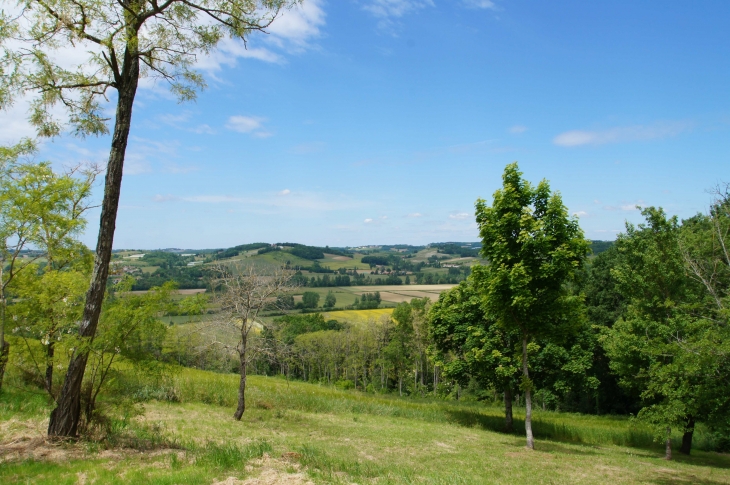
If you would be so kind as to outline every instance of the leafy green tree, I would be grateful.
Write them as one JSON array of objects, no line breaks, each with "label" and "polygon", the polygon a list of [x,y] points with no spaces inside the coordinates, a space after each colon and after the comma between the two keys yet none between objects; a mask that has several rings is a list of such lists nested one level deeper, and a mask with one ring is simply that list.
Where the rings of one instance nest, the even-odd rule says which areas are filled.
[{"label": "leafy green tree", "polygon": [[684,431],[680,452],[690,454],[695,421],[703,421],[727,433],[728,410],[730,399],[726,391],[730,378],[730,337],[727,314],[724,310],[730,277],[724,243],[728,228],[727,209],[723,210],[724,201],[718,201],[707,215],[699,214],[680,225],[676,217],[668,218],[662,209],[650,207],[641,211],[647,222],[636,227],[627,223],[626,234],[620,235],[616,243],[623,260],[613,270],[620,291],[628,303],[625,315],[606,333],[604,345],[614,371],[620,376],[623,385],[640,393],[643,406],[638,416],[654,426],[657,436],[665,438],[667,459],[671,459],[671,442],[668,435],[673,427]]},{"label": "leafy green tree", "polygon": [[414,333],[413,322],[413,314],[410,305],[404,302],[398,304],[391,315],[392,319],[395,323],[389,336],[389,341],[385,349],[385,356],[394,371],[398,384],[398,390],[401,397],[403,393],[403,380],[412,362],[413,356]]},{"label": "leafy green tree", "polygon": [[333,308],[336,304],[336,298],[335,294],[331,291],[329,291],[326,296],[324,302],[324,307],[327,308]]},{"label": "leafy green tree", "polygon": [[701,411],[700,393],[703,370],[699,367],[700,363],[683,349],[683,341],[693,339],[698,323],[689,310],[697,301],[697,287],[687,274],[679,243],[680,227],[677,217],[668,218],[662,209],[650,207],[641,211],[647,223],[635,226],[627,222],[626,233],[617,237],[616,246],[622,258],[612,270],[618,289],[628,304],[624,316],[605,332],[604,347],[611,361],[611,367],[621,378],[622,385],[639,392],[643,402],[639,417],[654,425],[658,437],[666,437],[666,458],[671,459],[670,429],[678,427],[688,433],[694,428],[694,420]]},{"label": "leafy green tree", "polygon": [[579,297],[570,293],[565,286],[585,259],[588,252],[588,244],[575,218],[570,218],[559,194],[551,192],[548,182],[543,180],[535,187],[523,179],[516,163],[506,166],[503,176],[503,188],[495,191],[491,207],[481,198],[476,203],[476,217],[482,240],[482,254],[490,263],[476,281],[485,298],[487,313],[508,331],[518,331],[522,343],[522,383],[526,404],[526,442],[528,448],[535,448],[531,420],[532,414],[532,383],[529,372],[528,355],[536,337],[557,337],[568,332],[580,316],[581,301]]},{"label": "leafy green tree", "polygon": [[[265,30],[281,9],[297,4],[297,0],[125,0],[103,3],[96,0],[25,0],[20,2],[21,19],[11,19],[5,14],[0,20],[0,46],[4,50],[0,60],[0,108],[9,105],[15,97],[32,96],[30,118],[41,136],[56,136],[67,127],[79,135],[108,133],[104,111],[109,92],[116,90],[116,106],[94,267],[80,328],[82,337],[92,341],[95,334],[106,287],[122,179],[124,161],[132,119],[132,110],[140,79],[151,78],[168,82],[172,92],[181,101],[194,99],[196,91],[206,86],[203,77],[194,67],[197,55],[208,53],[225,36],[244,39],[252,32]],[[49,435],[76,436],[80,410],[80,393],[88,355],[77,352],[69,366],[66,379],[49,424]],[[55,61],[54,51],[60,48],[72,49],[85,59],[72,69]],[[64,115],[60,118],[54,117],[58,107]]]},{"label": "leafy green tree", "polygon": [[[65,327],[63,320],[56,312],[67,313],[58,304],[73,306],[78,292],[72,281],[89,280],[84,274],[89,252],[76,238],[87,222],[83,216],[89,206],[88,199],[96,172],[76,169],[64,174],[55,173],[48,162],[37,163],[21,160],[21,156],[33,154],[34,146],[29,142],[24,142],[14,147],[0,149],[0,318],[0,386],[8,351],[4,337],[7,309],[7,292],[21,274],[24,283],[14,291],[22,295],[27,309],[26,314],[33,314],[30,324],[43,341],[46,349],[46,376],[47,390],[52,394],[53,355],[55,343],[61,336],[55,326]],[[29,247],[33,247],[33,253],[21,258],[21,252]],[[37,261],[42,257],[45,261],[41,272]],[[69,272],[61,276],[57,272]]]},{"label": "leafy green tree", "polygon": [[[513,391],[518,384],[519,362],[515,351],[520,337],[515,331],[508,331],[487,315],[485,305],[479,289],[475,287],[474,279],[469,278],[452,289],[441,294],[429,311],[428,326],[431,343],[431,352],[446,377],[454,379],[462,385],[466,385],[470,379],[476,379],[483,388],[492,387],[504,392],[505,414],[505,430],[509,432],[513,431],[513,415],[512,411]],[[474,266],[474,274],[478,274],[484,267]]]},{"label": "leafy green tree", "polygon": [[302,299],[302,304],[303,308],[308,309],[316,308],[319,303],[320,295],[315,292],[308,292],[303,292]]}]

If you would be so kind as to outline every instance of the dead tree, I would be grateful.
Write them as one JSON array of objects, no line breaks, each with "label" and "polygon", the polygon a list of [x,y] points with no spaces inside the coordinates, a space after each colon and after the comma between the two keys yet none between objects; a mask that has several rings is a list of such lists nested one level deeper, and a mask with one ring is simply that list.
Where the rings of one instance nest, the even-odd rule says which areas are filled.
[{"label": "dead tree", "polygon": [[281,268],[250,265],[220,265],[215,268],[218,276],[214,281],[216,290],[214,300],[221,308],[217,322],[221,326],[235,329],[239,337],[235,350],[239,359],[240,371],[240,379],[238,393],[238,403],[234,418],[240,420],[245,410],[245,395],[248,365],[254,360],[261,347],[253,344],[252,339],[263,329],[263,325],[259,320],[260,311],[276,306],[276,297],[291,290],[293,286],[291,283],[292,273]]}]

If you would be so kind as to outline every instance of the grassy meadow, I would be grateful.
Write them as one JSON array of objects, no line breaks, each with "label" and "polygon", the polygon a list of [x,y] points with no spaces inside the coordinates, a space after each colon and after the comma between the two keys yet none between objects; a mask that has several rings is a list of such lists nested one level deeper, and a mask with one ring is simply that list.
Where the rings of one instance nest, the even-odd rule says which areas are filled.
[{"label": "grassy meadow", "polygon": [[[236,395],[237,376],[184,369],[166,379],[164,395],[145,396],[146,384],[143,379],[127,382],[128,395],[143,401],[108,419],[103,427],[78,442],[52,443],[44,439],[50,407],[45,396],[9,384],[0,397],[0,483],[69,484],[85,483],[214,484],[385,484],[586,483],[717,484],[730,483],[730,456],[694,450],[691,457],[675,454],[675,461],[663,461],[663,450],[652,441],[650,432],[626,418],[589,416],[536,411],[534,421],[537,444],[536,451],[525,450],[521,417],[517,408],[515,434],[500,433],[503,422],[501,408],[474,402],[459,402],[369,394],[271,377],[250,376],[246,412],[240,423],[232,419]],[[696,448],[707,447],[709,438],[699,430],[696,435]]]}]

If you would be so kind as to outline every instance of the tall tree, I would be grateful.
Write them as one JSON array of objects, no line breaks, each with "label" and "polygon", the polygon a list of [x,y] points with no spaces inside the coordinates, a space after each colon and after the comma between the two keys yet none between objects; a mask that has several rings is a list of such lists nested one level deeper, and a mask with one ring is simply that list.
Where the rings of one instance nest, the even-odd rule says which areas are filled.
[{"label": "tall tree", "polygon": [[[667,217],[662,209],[650,207],[641,211],[647,222],[636,226],[627,223],[626,233],[619,236],[616,245],[621,257],[612,272],[618,282],[617,287],[628,303],[625,313],[605,334],[604,347],[611,360],[611,368],[620,376],[623,386],[637,391],[642,399],[642,407],[638,416],[653,425],[657,437],[665,441],[667,460],[672,456],[670,431],[677,428],[683,431],[681,452],[689,455],[696,420],[726,426],[730,399],[726,392],[730,376],[729,334],[727,328],[727,317],[721,310],[723,298],[715,299],[729,282],[726,271],[722,268],[724,257],[711,216],[698,215],[681,225],[676,217]],[[712,281],[712,292],[702,283]]]},{"label": "tall tree", "polygon": [[585,260],[589,246],[576,219],[570,217],[559,193],[552,193],[547,181],[543,180],[535,187],[523,179],[516,162],[506,167],[503,176],[503,187],[494,193],[491,207],[482,198],[476,201],[476,217],[482,240],[482,254],[490,263],[476,280],[484,295],[487,313],[507,329],[518,331],[522,346],[522,384],[526,405],[526,447],[534,449],[534,440],[532,429],[532,383],[529,372],[528,351],[536,337],[553,338],[570,330],[580,309],[581,299],[567,290],[566,284]]},{"label": "tall tree", "polygon": [[[140,78],[150,77],[168,82],[172,91],[181,101],[194,99],[196,91],[205,85],[202,75],[194,69],[196,55],[208,53],[225,36],[244,39],[252,32],[265,30],[281,9],[297,4],[299,0],[121,0],[115,2],[101,2],[97,0],[21,0],[17,17],[2,16],[0,26],[7,27],[0,36],[4,51],[0,59],[0,107],[8,105],[15,96],[35,95],[31,104],[31,120],[41,136],[56,136],[68,126],[77,135],[102,134],[108,131],[103,102],[111,91],[116,91],[116,109],[101,212],[94,267],[80,326],[80,336],[91,341],[96,332],[106,285],[121,187],[123,167],[132,117],[132,110]],[[76,436],[80,412],[80,391],[88,357],[87,346],[81,346],[71,361],[56,407],[51,414],[48,435]],[[68,66],[56,61],[55,51],[60,48],[72,49],[87,58],[77,66]],[[66,116],[61,119],[54,117],[56,107],[61,107]]]},{"label": "tall tree", "polygon": [[[443,369],[445,376],[456,380],[461,384],[465,384],[472,378],[476,379],[481,385],[503,391],[505,407],[505,431],[513,432],[513,415],[512,410],[514,390],[518,382],[519,362],[515,354],[519,339],[517,332],[505,329],[487,315],[482,296],[474,284],[474,275],[449,291],[442,293],[429,311],[428,325],[431,342],[431,352],[434,356],[438,366]],[[485,270],[483,266],[475,266],[473,275]]]}]

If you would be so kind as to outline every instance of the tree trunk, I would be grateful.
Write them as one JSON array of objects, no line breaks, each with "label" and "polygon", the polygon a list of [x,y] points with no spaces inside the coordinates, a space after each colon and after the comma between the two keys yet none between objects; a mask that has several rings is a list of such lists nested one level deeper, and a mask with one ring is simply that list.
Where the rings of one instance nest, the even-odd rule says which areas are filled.
[{"label": "tree trunk", "polygon": [[49,339],[49,344],[47,345],[46,352],[47,361],[45,375],[45,383],[46,389],[50,396],[54,398],[53,389],[53,359],[55,351],[55,346],[51,336]]},{"label": "tree trunk", "polygon": [[7,341],[4,340],[4,335],[0,337],[0,394],[2,391],[2,386],[4,378],[4,375],[8,360],[9,355],[10,345]]},{"label": "tree trunk", "polygon": [[[8,361],[10,345],[4,338],[6,314],[6,300],[3,288],[0,298],[0,394],[2,391],[2,386],[4,379],[4,375],[6,367]],[[0,267],[0,285],[2,284],[3,272],[3,268]]]},{"label": "tree trunk", "polygon": [[690,455],[695,424],[694,416],[689,416],[687,424],[685,431],[683,435],[680,453],[687,455]]},{"label": "tree trunk", "polygon": [[234,419],[241,421],[240,420],[245,411],[245,398],[246,382],[247,374],[245,353],[240,354],[240,377],[238,393],[238,403],[236,411],[234,414]]},{"label": "tree trunk", "polygon": [[118,95],[115,124],[105,182],[105,187],[100,219],[100,225],[93,271],[79,330],[79,334],[83,342],[80,348],[76,349],[70,361],[65,379],[57,402],[57,406],[51,413],[48,431],[49,436],[76,437],[80,414],[80,401],[81,389],[91,343],[95,335],[106,287],[122,180],[123,166],[131,123],[132,110],[139,77],[139,60],[136,54],[136,46],[128,45],[125,51],[122,72],[116,80]]},{"label": "tree trunk", "polygon": [[504,392],[505,416],[505,431],[509,433],[514,432],[513,423],[513,412],[512,391],[510,387],[506,385]]},{"label": "tree trunk", "polygon": [[522,358],[523,370],[523,374],[525,385],[524,393],[526,409],[525,419],[526,441],[526,447],[529,449],[534,449],[534,439],[532,429],[532,424],[531,420],[532,416],[532,408],[531,385],[529,378],[527,347],[527,337],[523,337],[522,348],[523,346]]},{"label": "tree trunk", "polygon": [[665,460],[672,460],[672,455],[671,434],[671,428],[667,428],[667,436],[665,442]]}]

